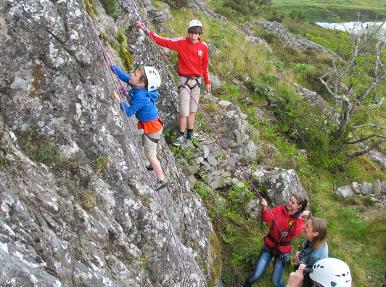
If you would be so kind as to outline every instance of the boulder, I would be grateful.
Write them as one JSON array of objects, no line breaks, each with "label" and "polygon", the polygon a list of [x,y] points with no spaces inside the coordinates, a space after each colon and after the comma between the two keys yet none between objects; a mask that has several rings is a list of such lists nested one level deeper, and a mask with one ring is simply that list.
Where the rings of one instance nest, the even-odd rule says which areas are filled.
[{"label": "boulder", "polygon": [[363,195],[367,195],[372,194],[373,188],[372,184],[367,182],[365,182],[361,184],[361,188],[360,191]]},{"label": "boulder", "polygon": [[251,199],[248,203],[246,207],[246,212],[250,217],[258,219],[260,217],[261,209],[260,204],[260,200],[258,199]]},{"label": "boulder", "polygon": [[382,190],[381,181],[378,179],[377,179],[374,184],[373,187],[373,192],[375,196],[380,196],[381,194],[381,188]]},{"label": "boulder", "polygon": [[343,186],[338,188],[337,187],[336,193],[338,197],[342,198],[346,198],[350,197],[354,195],[353,188],[352,190],[351,186]]},{"label": "boulder", "polygon": [[354,193],[359,194],[361,193],[360,184],[356,182],[353,182],[351,186],[352,190]]},{"label": "boulder", "polygon": [[308,199],[308,195],[303,187],[299,178],[295,170],[291,169],[290,170],[278,169],[268,170],[260,169],[252,174],[258,179],[259,184],[263,185],[268,195],[276,205],[284,205],[288,200],[292,194],[297,193],[302,195]]}]

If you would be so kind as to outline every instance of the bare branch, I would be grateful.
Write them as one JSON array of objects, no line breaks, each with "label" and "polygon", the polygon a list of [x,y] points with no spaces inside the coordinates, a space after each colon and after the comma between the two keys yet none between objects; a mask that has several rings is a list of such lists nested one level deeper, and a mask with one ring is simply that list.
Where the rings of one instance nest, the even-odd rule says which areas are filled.
[{"label": "bare branch", "polygon": [[378,128],[382,129],[386,129],[386,127],[374,124],[362,124],[364,125],[353,126],[354,129],[367,127]]},{"label": "bare branch", "polygon": [[354,153],[348,156],[346,163],[347,163],[353,159],[363,155],[366,154],[372,150],[376,148],[384,142],[386,141],[386,137],[379,140],[378,141],[373,143],[360,151]]},{"label": "bare branch", "polygon": [[345,142],[345,144],[357,144],[368,140],[372,138],[376,137],[384,139],[386,139],[386,136],[384,135],[377,134],[373,134],[371,135],[354,141],[349,142]]}]

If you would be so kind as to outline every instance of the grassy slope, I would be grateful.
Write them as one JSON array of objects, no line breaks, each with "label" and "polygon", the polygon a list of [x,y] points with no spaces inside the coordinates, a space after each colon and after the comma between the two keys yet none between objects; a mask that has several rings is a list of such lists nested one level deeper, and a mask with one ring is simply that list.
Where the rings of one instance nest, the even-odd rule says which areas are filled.
[{"label": "grassy slope", "polygon": [[[380,286],[386,261],[385,230],[382,224],[386,218],[384,213],[370,214],[367,207],[370,203],[363,199],[356,199],[356,202],[344,202],[337,200],[333,193],[334,187],[348,184],[353,181],[361,182],[366,181],[372,182],[378,178],[385,179],[385,175],[380,169],[365,158],[353,162],[344,174],[335,174],[313,167],[301,153],[278,132],[278,127],[267,120],[257,120],[254,115],[256,107],[266,102],[263,96],[244,90],[232,82],[234,78],[245,82],[247,75],[259,84],[277,89],[285,89],[293,91],[293,87],[286,82],[299,78],[293,70],[295,60],[281,59],[282,51],[267,52],[264,48],[252,45],[239,30],[235,24],[211,20],[200,14],[194,14],[189,10],[173,11],[173,19],[169,26],[175,31],[175,35],[185,35],[186,23],[191,19],[197,17],[202,20],[205,28],[204,40],[216,46],[219,50],[217,54],[211,56],[212,70],[221,77],[223,87],[215,95],[238,104],[249,117],[250,124],[255,128],[254,139],[262,143],[273,143],[279,150],[273,155],[261,155],[261,160],[268,161],[272,164],[285,168],[295,168],[311,198],[311,208],[315,215],[328,219],[329,227],[329,241],[331,254],[348,262],[351,267],[356,286]],[[240,188],[239,184],[224,192],[214,191],[202,184],[196,185],[196,190],[204,200],[215,229],[222,242],[223,256],[223,278],[227,286],[231,286],[244,280],[253,266],[261,244],[262,236],[266,233],[266,229],[258,220],[247,217],[245,213],[245,205],[253,195],[245,182]],[[307,29],[302,28],[303,34],[311,33],[323,39],[323,31],[311,25],[306,25]],[[284,81],[278,80],[277,66],[284,68],[287,77]],[[260,282],[260,286],[270,286],[269,272]],[[253,105],[248,107],[240,103],[246,97],[252,99]],[[198,125],[206,119],[198,114]],[[303,24],[299,22],[299,27],[294,26],[293,30],[299,30]],[[305,60],[304,54],[297,57]]]},{"label": "grassy slope", "polygon": [[359,11],[361,16],[369,20],[374,20],[377,15],[385,17],[386,13],[386,2],[381,0],[337,0],[323,1],[307,0],[303,1],[291,0],[272,0],[272,7],[274,10],[286,13],[293,11],[302,13],[307,20],[314,21],[339,21],[355,20]]}]

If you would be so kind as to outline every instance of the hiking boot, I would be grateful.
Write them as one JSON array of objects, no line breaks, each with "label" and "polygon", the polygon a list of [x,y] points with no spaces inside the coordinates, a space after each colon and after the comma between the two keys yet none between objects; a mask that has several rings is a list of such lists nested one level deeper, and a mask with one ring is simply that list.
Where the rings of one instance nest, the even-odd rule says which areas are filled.
[{"label": "hiking boot", "polygon": [[181,146],[184,142],[184,136],[182,135],[180,136],[179,136],[173,144],[175,146]]},{"label": "hiking boot", "polygon": [[155,190],[158,191],[168,186],[169,183],[165,180],[162,181],[158,180],[157,181],[155,185]]}]

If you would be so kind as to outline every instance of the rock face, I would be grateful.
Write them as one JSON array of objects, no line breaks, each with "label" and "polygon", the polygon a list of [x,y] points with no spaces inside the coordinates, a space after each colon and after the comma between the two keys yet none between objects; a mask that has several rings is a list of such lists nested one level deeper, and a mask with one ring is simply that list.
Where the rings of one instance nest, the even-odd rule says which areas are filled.
[{"label": "rock face", "polygon": [[[32,0],[7,1],[0,2],[0,47],[1,51],[0,75],[0,286],[208,286],[217,280],[220,264],[217,238],[198,196],[190,190],[189,182],[175,165],[175,161],[164,141],[161,141],[161,162],[171,185],[158,193],[152,188],[156,178],[147,172],[141,150],[140,137],[134,119],[125,119],[111,98],[116,83],[101,56],[102,46],[97,35],[108,28],[100,26],[96,28],[87,14],[82,0],[56,1]],[[161,55],[135,30],[128,40],[136,63],[143,62],[159,67],[163,65]],[[175,86],[165,68],[160,70],[164,81],[161,91],[161,109],[164,116],[175,113],[175,94],[170,87]],[[106,16],[101,6],[97,5],[97,13],[113,27],[112,19]]]},{"label": "rock face", "polygon": [[255,20],[254,23],[262,27],[264,31],[274,33],[286,44],[291,47],[301,49],[313,48],[327,53],[332,53],[329,51],[324,47],[304,38],[293,35],[288,31],[284,25],[280,23],[275,21],[271,22],[266,20]]},{"label": "rock face", "polygon": [[261,168],[252,174],[258,179],[258,183],[264,186],[267,194],[272,201],[277,205],[285,205],[288,200],[292,194],[297,193],[303,196],[308,199],[308,195],[303,187],[299,178],[295,170],[291,169],[287,170],[276,168],[268,170]]}]

